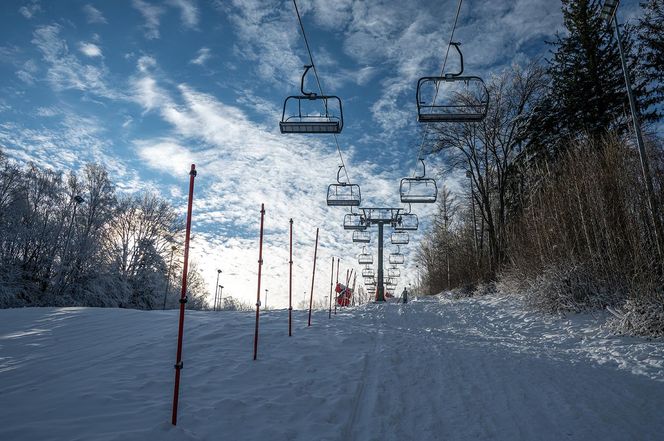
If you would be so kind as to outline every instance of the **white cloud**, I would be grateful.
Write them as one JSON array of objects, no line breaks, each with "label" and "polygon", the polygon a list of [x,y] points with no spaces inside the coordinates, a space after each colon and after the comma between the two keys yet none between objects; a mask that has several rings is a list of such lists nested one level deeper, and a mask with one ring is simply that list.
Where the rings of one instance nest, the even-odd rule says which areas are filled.
[{"label": "white cloud", "polygon": [[114,99],[121,98],[122,94],[108,87],[105,80],[107,74],[105,66],[95,66],[84,64],[74,55],[70,52],[66,41],[60,38],[60,27],[56,25],[46,25],[38,28],[34,31],[32,43],[36,45],[41,52],[44,60],[48,64],[47,79],[56,91],[73,89],[85,92],[89,92],[102,97]]},{"label": "white cloud", "polygon": [[37,1],[33,0],[27,5],[23,6],[19,8],[19,12],[27,19],[32,19],[35,15],[36,14],[42,10],[40,5]]},{"label": "white cloud", "polygon": [[199,50],[196,57],[189,62],[193,64],[201,65],[201,66],[205,64],[207,60],[209,60],[211,56],[210,53],[210,49],[206,47],[204,47],[200,49]]},{"label": "white cloud", "polygon": [[102,12],[90,4],[84,5],[83,10],[87,18],[87,22],[93,24],[106,24],[107,22],[106,18],[103,16]]},{"label": "white cloud", "polygon": [[169,0],[169,3],[175,7],[179,8],[181,13],[181,18],[185,26],[189,28],[194,28],[198,25],[199,19],[199,12],[194,0]]},{"label": "white cloud", "polygon": [[144,27],[145,31],[145,37],[148,39],[158,39],[160,36],[159,30],[160,22],[160,16],[164,13],[164,9],[160,6],[156,6],[143,0],[132,0],[133,7],[139,11],[143,17],[145,21]]},{"label": "white cloud", "polygon": [[144,160],[149,167],[176,175],[182,173],[183,168],[183,164],[188,164],[196,162],[194,153],[190,151],[173,140],[167,139],[159,140],[137,140],[133,142],[137,149],[139,157]]},{"label": "white cloud", "polygon": [[79,43],[79,48],[80,52],[89,57],[98,57],[102,56],[102,52],[100,47],[92,43],[82,42]]}]

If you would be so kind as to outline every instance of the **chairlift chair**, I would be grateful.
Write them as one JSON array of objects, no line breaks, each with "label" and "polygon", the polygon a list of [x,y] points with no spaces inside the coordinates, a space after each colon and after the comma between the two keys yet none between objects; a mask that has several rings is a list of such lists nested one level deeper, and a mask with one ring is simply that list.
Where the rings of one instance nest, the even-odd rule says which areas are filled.
[{"label": "chairlift chair", "polygon": [[409,243],[409,233],[406,231],[396,231],[392,233],[390,238],[393,245],[404,245]]},{"label": "chairlift chair", "polygon": [[373,278],[375,275],[375,273],[373,268],[367,267],[362,270],[362,276],[366,278]]},{"label": "chairlift chair", "polygon": [[423,173],[421,176],[417,176],[410,178],[402,178],[400,182],[400,198],[402,203],[432,203],[436,202],[437,196],[437,188],[436,181],[431,178],[426,178],[426,169],[424,161],[420,158],[423,168]]},{"label": "chairlift chair", "polygon": [[361,230],[354,230],[353,233],[352,237],[352,241],[356,243],[370,243],[371,239],[371,234],[369,231]]},{"label": "chairlift chair", "polygon": [[399,278],[400,276],[400,272],[399,268],[393,267],[389,268],[387,274],[389,278]]},{"label": "chairlift chair", "polygon": [[395,231],[414,231],[418,229],[419,223],[417,215],[412,213],[404,213],[398,215],[394,221],[392,225]]},{"label": "chairlift chair", "polygon": [[395,253],[391,253],[389,256],[389,263],[393,265],[395,265],[404,264],[405,260],[405,256],[398,251]]},{"label": "chairlift chair", "polygon": [[361,264],[366,264],[370,265],[373,264],[373,254],[369,253],[366,248],[367,247],[363,247],[362,254],[361,252],[358,256],[358,263]]},{"label": "chairlift chair", "polygon": [[345,230],[365,230],[367,227],[367,223],[363,215],[358,213],[351,212],[344,215],[343,226]]},{"label": "chairlift chair", "polygon": [[340,181],[340,173],[344,167],[343,165],[339,167],[337,174],[337,183],[331,184],[328,186],[327,197],[327,206],[359,206],[361,202],[361,194],[359,185]]},{"label": "chairlift chair", "polygon": [[[288,96],[284,102],[281,121],[279,125],[281,133],[330,134],[340,134],[343,128],[343,115],[342,102],[338,96],[318,95],[313,92],[304,92],[304,83],[306,75],[313,65],[304,65],[305,70],[301,78],[300,95]],[[325,111],[320,112],[319,103]]]},{"label": "chairlift chair", "polygon": [[[455,47],[460,57],[460,71],[456,73],[449,73],[442,77],[425,76],[418,80],[416,93],[418,116],[418,122],[425,123],[452,122],[478,122],[483,120],[487,115],[489,103],[489,92],[483,80],[477,76],[462,76],[464,68],[463,55],[457,42],[449,43]],[[479,92],[479,96],[471,97],[467,92],[475,92]],[[443,100],[441,104],[435,102],[436,97]]]}]

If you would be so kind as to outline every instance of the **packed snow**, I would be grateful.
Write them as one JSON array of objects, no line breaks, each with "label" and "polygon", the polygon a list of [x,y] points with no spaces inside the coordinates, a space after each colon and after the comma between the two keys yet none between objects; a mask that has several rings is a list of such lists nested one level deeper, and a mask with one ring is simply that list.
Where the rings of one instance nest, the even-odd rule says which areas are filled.
[{"label": "packed snow", "polygon": [[82,308],[40,308],[0,310],[0,440],[338,440],[661,440],[664,432],[664,342],[613,336],[600,326],[604,318],[587,315],[552,317],[530,311],[514,299],[495,297],[454,300],[439,296],[415,299],[407,304],[372,304],[340,310],[329,320],[327,311],[314,312],[312,328],[306,326],[306,312],[294,311],[294,336],[288,337],[287,310],[269,311],[261,316],[258,361],[252,361],[254,313],[187,311],[178,426],[170,425],[178,312]]}]

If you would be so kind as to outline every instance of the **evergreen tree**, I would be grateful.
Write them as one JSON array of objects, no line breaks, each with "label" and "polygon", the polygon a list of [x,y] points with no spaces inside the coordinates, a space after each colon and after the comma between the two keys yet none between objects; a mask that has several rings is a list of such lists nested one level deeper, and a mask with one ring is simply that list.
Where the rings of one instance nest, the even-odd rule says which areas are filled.
[{"label": "evergreen tree", "polygon": [[[626,132],[630,119],[628,101],[618,47],[613,31],[600,17],[601,2],[593,0],[562,0],[563,18],[566,32],[557,34],[552,58],[549,62],[548,72],[550,83],[548,95],[531,122],[530,132],[534,132],[533,141],[536,148],[548,150],[549,155],[557,156],[564,141],[584,136],[598,138],[611,131]],[[647,87],[648,81],[642,74],[634,48],[633,30],[628,26],[623,26],[621,35],[628,62],[628,69],[637,101],[644,103],[642,110],[652,104],[652,93]],[[653,120],[654,113],[641,112],[644,121]]]},{"label": "evergreen tree", "polygon": [[640,4],[644,10],[644,14],[639,21],[638,36],[640,47],[639,55],[642,62],[646,78],[653,88],[652,104],[658,104],[664,100],[664,0],[648,0],[650,1]]}]

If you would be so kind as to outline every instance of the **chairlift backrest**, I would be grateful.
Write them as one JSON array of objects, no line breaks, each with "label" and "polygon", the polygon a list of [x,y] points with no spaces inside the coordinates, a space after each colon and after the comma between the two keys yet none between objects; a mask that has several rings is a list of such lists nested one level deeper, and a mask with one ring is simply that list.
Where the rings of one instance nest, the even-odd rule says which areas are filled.
[{"label": "chairlift backrest", "polygon": [[301,78],[301,95],[288,96],[284,102],[280,127],[281,133],[337,134],[342,132],[343,127],[343,113],[342,104],[340,98],[336,96],[318,95],[313,92],[305,92],[304,87],[304,83],[306,75],[312,66],[306,64],[304,72]]},{"label": "chairlift backrest", "polygon": [[375,275],[373,268],[371,268],[367,267],[362,270],[362,276],[366,278],[373,278]]},{"label": "chairlift backrest", "polygon": [[441,77],[428,76],[418,79],[416,95],[418,115],[418,122],[476,122],[481,121],[485,118],[488,111],[489,99],[488,89],[482,79],[476,76],[463,76],[463,55],[459,47],[459,43],[452,42],[460,57],[461,63],[459,73],[449,73]]}]

